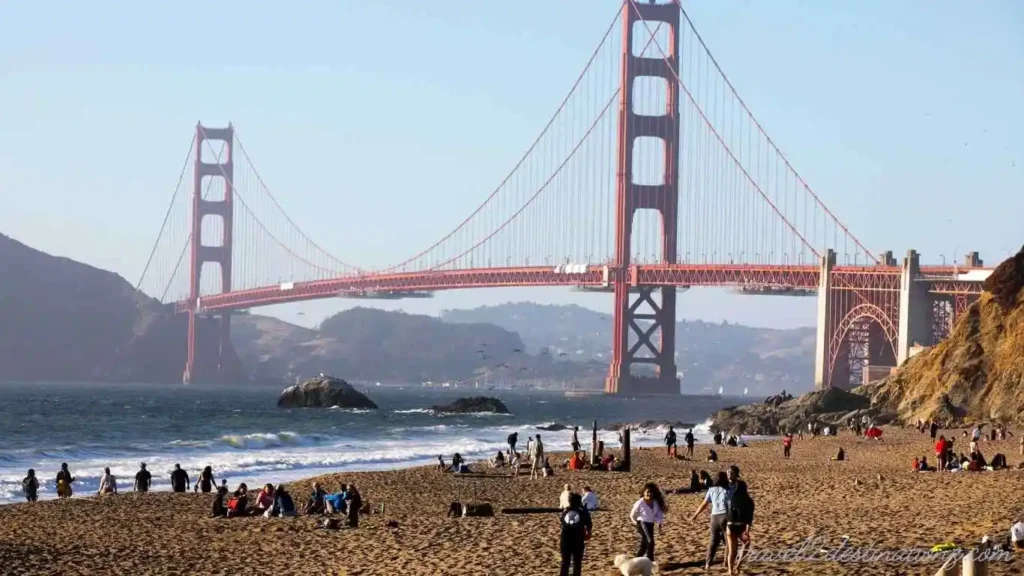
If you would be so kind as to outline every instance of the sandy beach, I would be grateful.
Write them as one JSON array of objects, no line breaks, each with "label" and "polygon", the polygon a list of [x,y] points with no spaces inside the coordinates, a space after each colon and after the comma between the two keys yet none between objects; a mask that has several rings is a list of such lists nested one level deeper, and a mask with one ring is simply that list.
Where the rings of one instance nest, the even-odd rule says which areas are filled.
[{"label": "sandy beach", "polygon": [[[635,450],[631,473],[557,471],[555,477],[533,481],[476,465],[486,476],[441,474],[434,467],[317,477],[332,492],[343,482],[354,482],[374,509],[386,503],[386,513],[364,516],[357,530],[318,531],[315,518],[273,519],[209,519],[211,495],[156,493],[53,501],[0,506],[0,572],[5,574],[158,574],[533,575],[558,573],[558,523],[556,514],[498,515],[492,518],[445,518],[450,501],[489,502],[497,509],[519,506],[557,506],[559,493],[566,482],[578,490],[589,484],[600,497],[601,510],[594,514],[595,530],[584,559],[584,574],[616,575],[611,559],[618,553],[635,553],[639,541],[626,516],[644,482],[654,481],[664,488],[686,486],[691,468],[715,471],[738,464],[757,504],[752,537],[755,550],[783,550],[815,534],[826,538],[825,546],[838,546],[842,535],[850,538],[849,546],[894,550],[932,546],[946,541],[971,546],[986,534],[1003,540],[1013,521],[1024,513],[1024,471],[944,474],[910,472],[913,456],[933,454],[929,438],[912,430],[887,429],[882,443],[858,439],[843,431],[839,437],[795,439],[792,460],[781,459],[781,441],[754,442],[747,448],[718,447],[718,464],[672,460],[661,450]],[[707,539],[707,517],[689,521],[702,496],[670,494],[668,519],[657,539],[657,558],[664,574],[701,574]],[[757,562],[744,566],[744,574],[934,574],[939,564],[908,565],[819,562]],[[1012,466],[1019,464],[1018,437],[981,444],[987,457],[1004,452]],[[1009,562],[989,566],[989,574],[1024,574],[1024,552]],[[296,500],[304,500],[314,478],[288,485]],[[841,445],[848,455],[845,462],[828,462]],[[549,450],[567,438],[549,433]],[[384,526],[390,518],[400,523],[396,531]],[[697,457],[703,461],[708,447],[698,446]],[[726,573],[719,562],[710,573]]]}]

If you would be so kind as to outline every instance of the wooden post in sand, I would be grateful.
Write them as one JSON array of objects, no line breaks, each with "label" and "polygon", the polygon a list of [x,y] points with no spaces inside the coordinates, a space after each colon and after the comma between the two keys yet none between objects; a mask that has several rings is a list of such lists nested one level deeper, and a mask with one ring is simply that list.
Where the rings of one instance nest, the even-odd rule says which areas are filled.
[{"label": "wooden post in sand", "polygon": [[595,419],[593,422],[592,435],[592,443],[591,448],[590,463],[592,467],[598,464],[598,445],[597,426],[597,422]]},{"label": "wooden post in sand", "polygon": [[622,459],[623,461],[621,471],[630,471],[630,429],[627,425],[622,431]]}]

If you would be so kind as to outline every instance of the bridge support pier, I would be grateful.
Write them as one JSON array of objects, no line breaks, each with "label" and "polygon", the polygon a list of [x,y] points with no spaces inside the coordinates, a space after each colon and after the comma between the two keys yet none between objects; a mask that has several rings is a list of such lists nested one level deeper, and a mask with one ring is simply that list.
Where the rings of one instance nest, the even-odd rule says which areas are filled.
[{"label": "bridge support pier", "polygon": [[821,257],[819,280],[816,331],[815,361],[814,384],[816,390],[822,390],[830,386],[829,361],[829,343],[833,328],[830,321],[832,300],[833,296],[831,288],[832,282],[832,270],[836,262],[836,256],[834,251],[829,249],[826,255]]},{"label": "bridge support pier", "polygon": [[[636,271],[630,264],[632,227],[635,213],[639,210],[655,210],[661,215],[662,263],[676,263],[680,119],[679,114],[678,58],[680,11],[674,4],[636,3],[626,0],[622,9],[623,35],[619,104],[616,209],[616,233],[614,289],[615,299],[612,357],[604,392],[614,394],[680,394],[675,361],[676,291],[674,286],[641,286],[636,301],[630,302],[630,289],[636,287]],[[634,170],[634,143],[643,137],[659,139],[662,144],[664,169],[660,182],[637,182],[638,174]],[[633,104],[634,82],[643,76],[665,79],[666,103],[664,113],[656,115],[638,114]],[[634,54],[634,30],[641,19],[655,26],[664,25],[670,30],[664,57],[659,50],[655,57]],[[654,367],[653,374],[643,372],[644,364]],[[655,292],[660,292],[660,299],[654,299]]]},{"label": "bridge support pier", "polygon": [[900,285],[897,354],[897,365],[902,365],[910,356],[910,350],[915,345],[929,346],[933,344],[932,332],[933,326],[933,299],[929,292],[927,283],[916,281],[920,276],[920,263],[919,254],[914,250],[909,250],[903,262]]},{"label": "bridge support pier", "polygon": [[[221,312],[217,321],[216,362],[200,361],[197,347],[201,310],[201,280],[204,263],[214,263],[218,265],[221,273],[220,292],[230,292],[232,275],[233,203],[233,129],[231,125],[221,129],[207,128],[197,123],[195,141],[195,151],[190,248],[190,287],[186,355],[186,363],[183,375],[183,382],[188,383],[211,376],[208,371],[220,374],[225,367],[225,361],[231,348],[230,335],[230,312]],[[208,244],[204,242],[204,220],[206,216],[220,217],[222,237]],[[224,143],[223,156],[218,163],[203,162],[203,147],[206,141],[220,141]],[[221,199],[208,199],[202,189],[206,177],[223,179],[223,194]]]}]

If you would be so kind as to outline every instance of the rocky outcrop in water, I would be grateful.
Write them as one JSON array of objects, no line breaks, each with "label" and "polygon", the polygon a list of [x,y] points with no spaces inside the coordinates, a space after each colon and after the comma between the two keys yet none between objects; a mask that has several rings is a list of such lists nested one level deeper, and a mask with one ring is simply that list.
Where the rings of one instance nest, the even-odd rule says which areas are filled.
[{"label": "rocky outcrop in water", "polygon": [[892,375],[876,384],[860,387],[855,391],[869,398],[876,409],[895,412],[905,422],[914,422],[918,419],[934,420],[946,425],[959,425],[966,421],[985,420],[1024,423],[1024,247],[1020,252],[1000,264],[984,282],[984,292],[959,320],[946,340],[912,357]]},{"label": "rocky outcrop in water", "polygon": [[316,407],[323,408],[334,407],[358,409],[377,409],[377,405],[364,394],[356,390],[344,380],[327,376],[323,376],[306,381],[301,384],[289,387],[282,392],[278,401],[278,407]]},{"label": "rocky outcrop in water", "polygon": [[712,417],[712,429],[729,433],[746,434],[776,435],[804,428],[811,422],[817,422],[823,425],[836,425],[845,424],[850,417],[859,417],[867,415],[877,421],[890,419],[871,409],[869,400],[863,396],[851,393],[838,388],[832,388],[827,390],[812,392],[796,398],[773,397],[763,402],[743,406],[726,408],[719,411]]},{"label": "rocky outcrop in water", "polygon": [[460,398],[449,404],[445,405],[436,405],[432,407],[433,412],[448,414],[489,413],[508,414],[510,413],[508,409],[499,399],[491,397],[471,397],[467,398]]}]

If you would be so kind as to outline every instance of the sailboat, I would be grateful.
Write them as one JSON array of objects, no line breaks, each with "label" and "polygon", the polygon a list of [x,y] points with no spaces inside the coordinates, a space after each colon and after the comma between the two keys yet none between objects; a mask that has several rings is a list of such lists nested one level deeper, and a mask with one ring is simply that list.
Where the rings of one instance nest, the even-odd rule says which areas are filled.
[{"label": "sailboat", "polygon": [[723,388],[721,385],[718,389],[718,396],[720,396],[720,398],[723,394]]},{"label": "sailboat", "polygon": [[745,387],[743,393],[744,397],[745,396],[748,394],[748,389],[749,388]]}]

